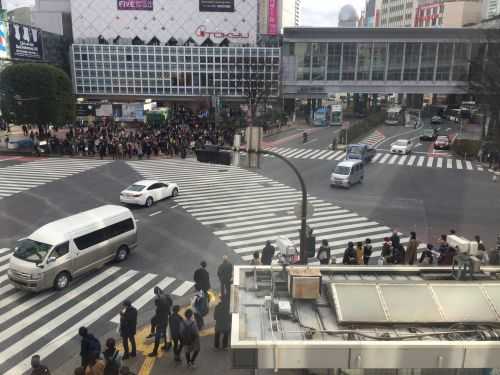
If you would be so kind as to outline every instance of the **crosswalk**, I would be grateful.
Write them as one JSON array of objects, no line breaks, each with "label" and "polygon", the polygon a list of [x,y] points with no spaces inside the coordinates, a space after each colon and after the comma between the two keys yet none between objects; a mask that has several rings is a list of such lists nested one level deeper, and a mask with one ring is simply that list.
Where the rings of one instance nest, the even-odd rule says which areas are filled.
[{"label": "crosswalk", "polygon": [[377,130],[376,130],[367,136],[362,140],[358,143],[369,144],[367,145],[373,146],[379,143],[385,139],[385,138],[384,134]]},{"label": "crosswalk", "polygon": [[50,158],[8,166],[0,169],[0,200],[18,193],[64,178],[107,164],[110,161],[105,161],[89,159]]},{"label": "crosswalk", "polygon": [[[111,319],[111,323],[119,323],[119,312],[122,302],[128,298],[139,311],[154,299],[153,288],[158,286],[174,297],[180,297],[190,292],[194,284],[190,281],[181,281],[173,277],[141,272],[112,265],[97,272],[90,276],[77,280],[64,292],[47,291],[37,294],[18,291],[8,282],[6,271],[11,253],[10,248],[1,248],[0,253],[0,263],[3,267],[0,273],[0,373],[6,375],[21,375],[30,369],[31,356],[38,353],[45,360],[59,349],[63,347],[78,334],[79,327],[88,326],[92,332],[92,324]],[[72,352],[77,353],[79,348],[75,347]]]},{"label": "crosswalk", "polygon": [[[207,227],[235,253],[241,256],[243,261],[250,261],[253,252],[261,250],[267,240],[273,241],[278,235],[287,237],[298,245],[300,221],[296,217],[293,210],[302,197],[300,192],[279,182],[250,171],[230,166],[209,165],[191,161],[169,160],[127,162],[131,167],[145,178],[173,181],[179,184],[182,194],[175,198],[177,203],[202,224]],[[334,256],[341,257],[348,241],[363,241],[369,237],[372,241],[374,248],[381,247],[383,238],[392,234],[392,230],[388,227],[348,210],[309,195],[308,200],[314,207],[314,214],[308,221],[316,236],[317,245],[324,239],[328,240]],[[401,242],[406,243],[409,239],[405,237]]]},{"label": "crosswalk", "polygon": [[[293,159],[325,160],[335,160],[339,161],[344,159],[346,154],[344,151],[334,151],[326,149],[318,149],[296,148],[276,147],[267,148],[265,149],[276,153],[282,156]],[[275,158],[271,155],[264,155],[264,157],[269,158]],[[247,153],[242,153],[243,157]]]},{"label": "crosswalk", "polygon": [[381,164],[405,166],[411,167],[443,169],[451,169],[461,171],[484,171],[484,168],[479,163],[475,163],[468,160],[464,160],[446,157],[429,155],[395,155],[388,153],[378,152],[372,160],[372,163]]}]

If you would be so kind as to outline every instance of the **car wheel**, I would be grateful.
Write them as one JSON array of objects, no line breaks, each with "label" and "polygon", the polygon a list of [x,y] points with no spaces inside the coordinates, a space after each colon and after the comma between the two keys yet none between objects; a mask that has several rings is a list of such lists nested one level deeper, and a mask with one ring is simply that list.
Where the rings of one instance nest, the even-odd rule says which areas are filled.
[{"label": "car wheel", "polygon": [[177,188],[174,188],[172,192],[172,197],[174,197],[178,196],[178,192],[179,193]]},{"label": "car wheel", "polygon": [[129,250],[127,246],[126,245],[123,245],[117,250],[116,254],[115,259],[117,262],[121,262],[126,260],[129,254]]},{"label": "car wheel", "polygon": [[71,278],[71,277],[68,272],[63,271],[57,275],[54,281],[54,289],[59,291],[64,289],[69,285]]},{"label": "car wheel", "polygon": [[362,184],[363,182],[364,177],[362,177],[359,179],[359,183]]},{"label": "car wheel", "polygon": [[145,203],[145,206],[149,208],[150,207],[153,205],[153,199],[152,197],[148,197]]}]

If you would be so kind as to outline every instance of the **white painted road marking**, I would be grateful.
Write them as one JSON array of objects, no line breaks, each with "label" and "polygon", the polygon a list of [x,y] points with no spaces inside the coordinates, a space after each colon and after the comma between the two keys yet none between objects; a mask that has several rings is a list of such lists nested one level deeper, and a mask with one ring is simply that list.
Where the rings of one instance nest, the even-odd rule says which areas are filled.
[{"label": "white painted road marking", "polygon": [[173,291],[171,293],[172,295],[177,296],[182,296],[186,294],[195,284],[192,282],[188,281],[184,281],[182,284]]}]

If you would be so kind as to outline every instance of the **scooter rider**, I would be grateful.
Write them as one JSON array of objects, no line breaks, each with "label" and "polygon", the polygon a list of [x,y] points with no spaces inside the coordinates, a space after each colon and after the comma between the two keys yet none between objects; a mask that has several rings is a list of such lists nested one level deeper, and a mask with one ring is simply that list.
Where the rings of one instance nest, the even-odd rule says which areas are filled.
[{"label": "scooter rider", "polygon": [[306,143],[308,140],[308,134],[305,130],[303,133],[303,143]]}]

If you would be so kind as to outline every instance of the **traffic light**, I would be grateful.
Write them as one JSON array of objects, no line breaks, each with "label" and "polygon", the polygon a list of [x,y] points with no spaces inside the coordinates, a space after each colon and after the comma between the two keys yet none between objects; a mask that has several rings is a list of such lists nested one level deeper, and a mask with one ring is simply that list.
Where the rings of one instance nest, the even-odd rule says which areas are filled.
[{"label": "traffic light", "polygon": [[231,153],[227,151],[221,151],[217,146],[207,145],[200,149],[195,149],[195,153],[198,161],[200,162],[227,165],[231,165]]}]

